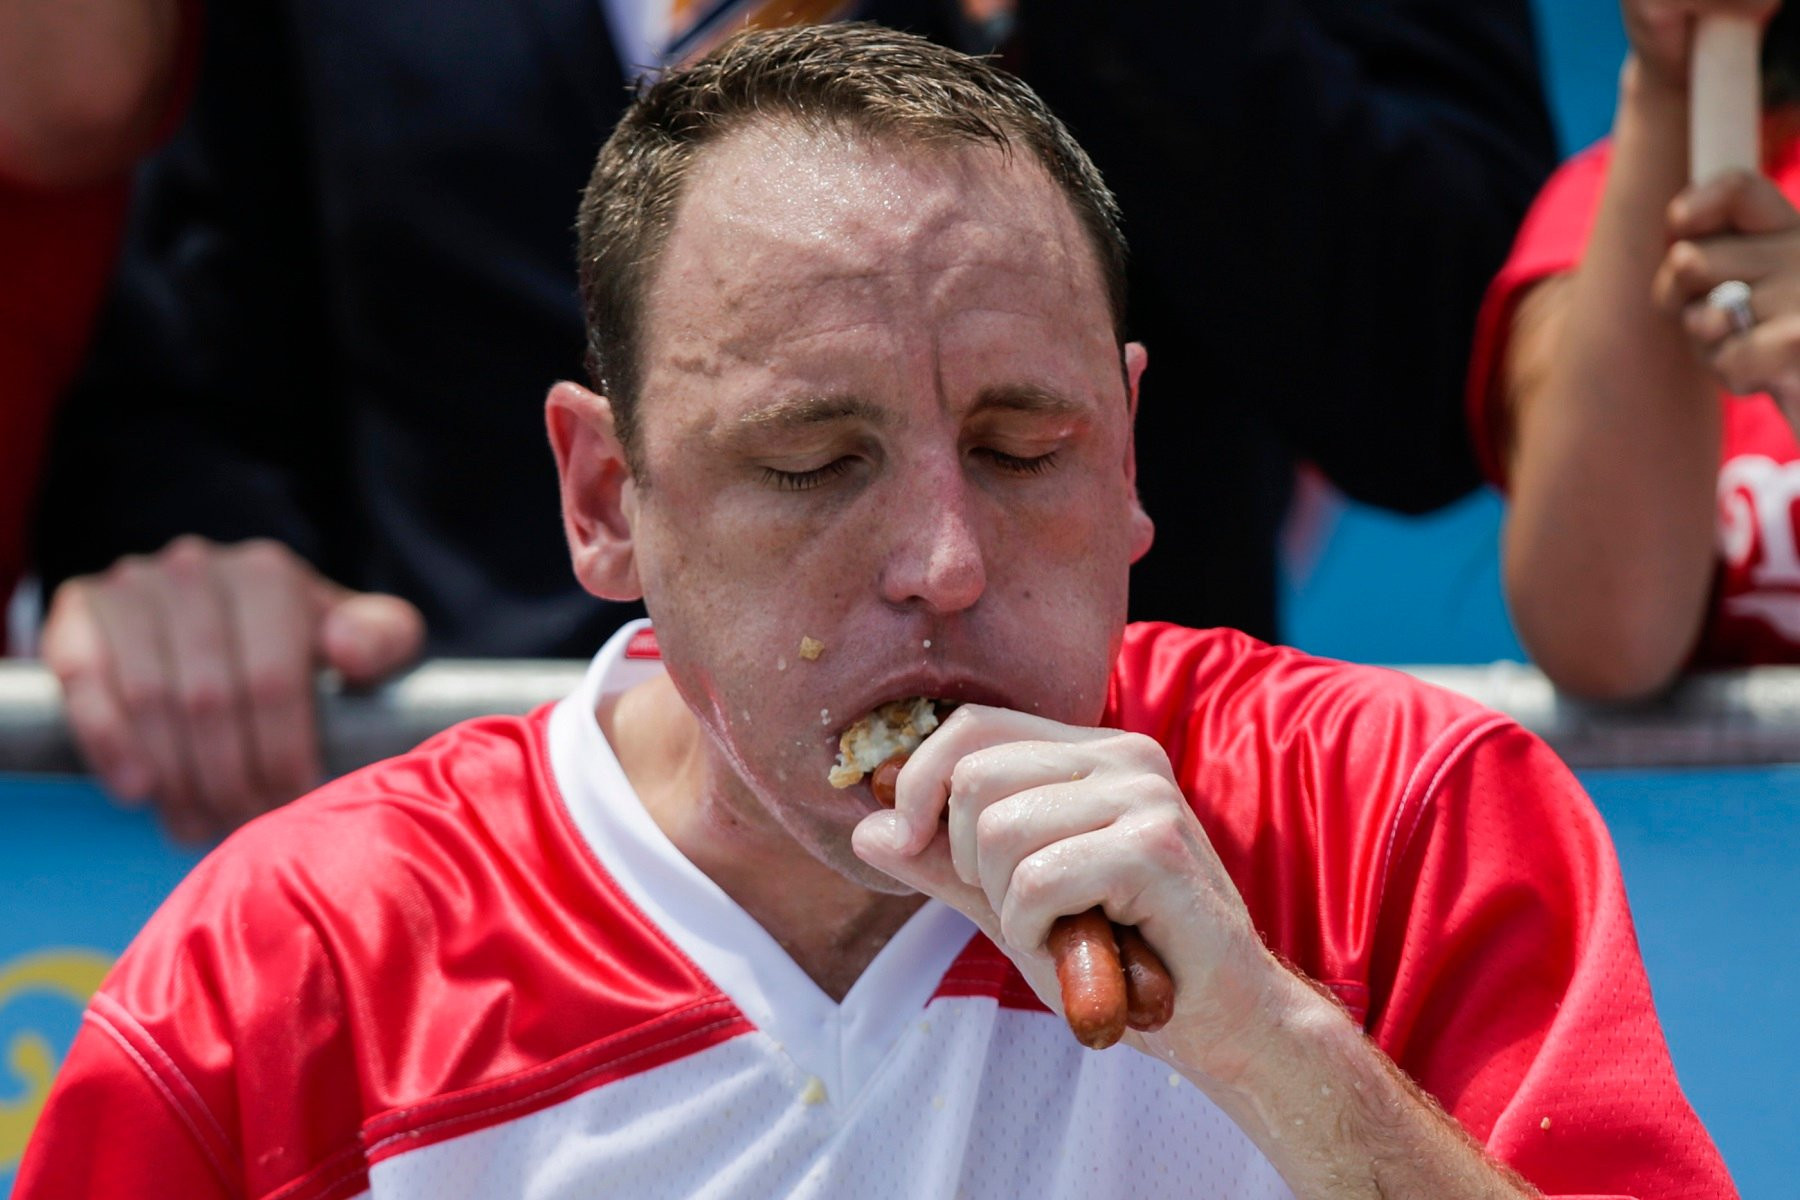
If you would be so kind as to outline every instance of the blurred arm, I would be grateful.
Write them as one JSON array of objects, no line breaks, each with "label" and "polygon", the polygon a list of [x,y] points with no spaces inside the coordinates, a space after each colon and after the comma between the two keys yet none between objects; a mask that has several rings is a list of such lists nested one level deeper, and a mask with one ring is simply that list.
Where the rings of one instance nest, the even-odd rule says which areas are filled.
[{"label": "blurred arm", "polygon": [[177,80],[182,18],[180,0],[0,0],[0,177],[39,187],[71,187],[120,172],[149,148],[168,111]]},{"label": "blurred arm", "polygon": [[1585,257],[1573,275],[1541,285],[1519,308],[1502,379],[1503,407],[1510,410],[1510,510],[1503,539],[1504,581],[1515,624],[1534,660],[1562,687],[1588,695],[1619,698],[1654,693],[1674,677],[1698,636],[1712,578],[1713,495],[1721,450],[1718,391],[1675,318],[1656,308],[1651,284],[1667,250],[1667,208],[1686,183],[1686,95],[1633,62],[1623,76],[1610,173]]}]

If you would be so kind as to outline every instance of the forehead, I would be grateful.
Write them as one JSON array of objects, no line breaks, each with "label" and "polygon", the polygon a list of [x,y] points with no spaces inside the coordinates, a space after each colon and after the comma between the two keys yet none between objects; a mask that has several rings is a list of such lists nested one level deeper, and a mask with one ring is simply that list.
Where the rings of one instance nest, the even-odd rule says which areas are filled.
[{"label": "forehead", "polygon": [[1117,358],[1099,258],[1067,198],[1029,151],[973,142],[920,143],[771,120],[738,130],[701,152],[693,165],[647,298],[644,345],[649,357],[709,346],[720,353],[765,353],[770,339],[791,346],[808,335],[885,323],[897,337],[907,329],[971,329],[970,320],[1061,324],[1072,337],[1090,332],[1107,355]]}]

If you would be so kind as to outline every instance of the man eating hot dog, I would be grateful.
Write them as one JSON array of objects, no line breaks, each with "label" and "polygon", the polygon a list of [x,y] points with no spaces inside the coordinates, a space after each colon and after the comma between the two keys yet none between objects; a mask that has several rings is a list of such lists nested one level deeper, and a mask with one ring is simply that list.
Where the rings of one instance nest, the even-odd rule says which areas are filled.
[{"label": "man eating hot dog", "polygon": [[[1114,204],[1078,146],[1022,85],[988,64],[869,26],[748,34],[641,94],[601,154],[578,219],[593,389],[559,383],[546,405],[576,575],[598,596],[644,599],[655,625],[623,630],[598,656],[580,693],[530,718],[472,722],[248,826],[185,881],[96,998],[23,1167],[19,1196],[341,1197],[1448,1197],[1732,1195],[1729,1176],[1679,1090],[1656,1022],[1608,838],[1577,783],[1545,748],[1507,720],[1397,675],[1311,659],[1230,632],[1125,625],[1127,569],[1152,538],[1135,493],[1132,422],[1145,350],[1123,340],[1123,246]],[[1096,1052],[1070,1036],[1048,942],[1058,919],[1096,909],[1165,964],[1175,995],[1167,1023]],[[846,731],[896,701],[930,728],[879,805],[866,781],[830,780]]]}]

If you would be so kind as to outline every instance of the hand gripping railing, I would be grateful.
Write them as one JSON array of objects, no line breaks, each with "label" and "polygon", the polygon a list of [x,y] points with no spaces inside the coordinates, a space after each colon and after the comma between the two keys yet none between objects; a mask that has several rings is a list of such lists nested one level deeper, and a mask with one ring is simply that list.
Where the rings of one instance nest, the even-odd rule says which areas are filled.
[{"label": "hand gripping railing", "polygon": [[[430,660],[376,689],[352,692],[330,675],[319,683],[320,734],[326,770],[334,776],[408,749],[450,725],[472,717],[496,713],[522,713],[571,692],[578,685],[586,663],[572,660]],[[63,716],[59,684],[47,670],[35,663],[0,661],[0,771],[36,774],[83,773],[85,769]]]},{"label": "hand gripping railing", "polygon": [[[1414,666],[1399,668],[1421,679],[1464,694],[1509,715],[1544,738],[1572,765],[1642,767],[1800,763],[1800,668],[1769,667],[1694,676],[1659,700],[1626,706],[1584,702],[1560,694],[1533,668],[1505,662],[1476,666]],[[577,660],[439,660],[425,663],[381,687],[365,692],[350,691],[328,677],[320,685],[321,734],[327,770],[336,774],[403,751],[457,721],[490,713],[520,713],[572,691],[585,666]],[[79,773],[84,769],[64,719],[57,682],[37,663],[0,661],[0,772]]]}]

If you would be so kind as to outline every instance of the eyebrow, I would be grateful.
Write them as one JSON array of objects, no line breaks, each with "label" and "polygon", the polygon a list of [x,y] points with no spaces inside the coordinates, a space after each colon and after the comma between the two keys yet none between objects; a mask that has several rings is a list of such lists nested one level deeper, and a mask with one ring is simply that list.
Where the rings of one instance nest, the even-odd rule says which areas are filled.
[{"label": "eyebrow", "polygon": [[802,396],[783,399],[735,418],[729,423],[729,433],[739,435],[787,432],[839,421],[855,419],[878,425],[890,424],[891,417],[884,409],[865,400],[850,396]]},{"label": "eyebrow", "polygon": [[[851,395],[807,395],[782,399],[732,419],[726,429],[729,437],[781,434],[848,420],[859,420],[880,428],[892,423],[892,413],[878,405]],[[978,394],[971,413],[994,409],[1057,416],[1075,416],[1083,413],[1086,407],[1078,401],[1054,391],[1030,384],[1010,384],[987,387]]]},{"label": "eyebrow", "polygon": [[1074,416],[1083,414],[1088,409],[1081,402],[1063,394],[1031,384],[993,386],[983,389],[978,395],[972,410],[976,412],[995,408],[1034,414],[1044,414],[1056,416]]}]

